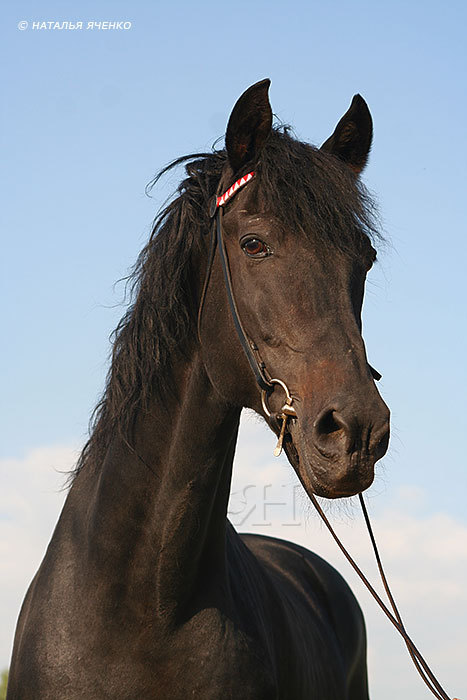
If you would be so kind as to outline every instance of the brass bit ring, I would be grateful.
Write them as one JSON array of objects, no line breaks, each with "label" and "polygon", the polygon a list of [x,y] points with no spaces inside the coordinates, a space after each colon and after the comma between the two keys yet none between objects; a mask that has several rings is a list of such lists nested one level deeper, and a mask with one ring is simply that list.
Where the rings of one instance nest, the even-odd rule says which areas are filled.
[{"label": "brass bit ring", "polygon": [[[280,413],[286,412],[288,416],[296,417],[296,413],[294,408],[292,406],[293,399],[290,393],[286,384],[282,380],[274,378],[269,380],[272,385],[275,384],[279,385],[284,391],[286,395],[286,399],[284,405],[281,410]],[[261,400],[263,409],[267,417],[269,418],[273,417],[268,405],[268,396],[267,391],[263,389],[261,393]]]}]

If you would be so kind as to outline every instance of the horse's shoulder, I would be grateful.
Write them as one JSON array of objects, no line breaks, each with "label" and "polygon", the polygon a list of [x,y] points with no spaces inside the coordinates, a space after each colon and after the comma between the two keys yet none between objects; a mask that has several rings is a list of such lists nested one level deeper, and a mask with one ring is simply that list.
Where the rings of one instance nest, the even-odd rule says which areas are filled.
[{"label": "horse's shoulder", "polygon": [[292,542],[269,536],[246,534],[241,536],[243,541],[277,584],[281,594],[303,598],[316,609],[320,606],[335,628],[339,630],[344,626],[353,634],[355,641],[364,644],[365,640],[365,629],[363,617],[360,607],[350,587],[341,574],[322,557],[304,547]]}]

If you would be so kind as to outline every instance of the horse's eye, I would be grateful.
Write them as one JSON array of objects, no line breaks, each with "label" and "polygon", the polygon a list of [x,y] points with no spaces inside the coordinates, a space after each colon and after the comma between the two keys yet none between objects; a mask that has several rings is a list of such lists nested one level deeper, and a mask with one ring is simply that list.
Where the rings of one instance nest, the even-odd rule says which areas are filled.
[{"label": "horse's eye", "polygon": [[259,239],[254,237],[244,239],[241,243],[242,250],[250,257],[257,258],[265,257],[270,254],[270,249],[264,242]]}]

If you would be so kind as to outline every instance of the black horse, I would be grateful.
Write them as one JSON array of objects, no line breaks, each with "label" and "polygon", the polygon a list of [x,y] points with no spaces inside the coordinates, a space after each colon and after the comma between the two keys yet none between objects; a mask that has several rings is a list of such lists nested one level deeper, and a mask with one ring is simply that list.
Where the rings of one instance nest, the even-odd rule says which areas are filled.
[{"label": "black horse", "polygon": [[[318,149],[294,139],[285,127],[273,127],[267,79],[250,87],[239,99],[228,122],[225,150],[180,158],[168,167],[185,162],[187,176],[173,201],[162,211],[134,270],[135,301],[118,326],[106,391],[96,411],[92,432],[73,475],[71,489],[42,564],[29,589],[18,621],[7,700],[125,699],[360,700],[368,699],[364,621],[358,604],[341,576],[318,556],[288,541],[236,533],[226,518],[233,460],[241,411],[246,406],[263,415],[276,435],[282,430],[284,448],[307,493],[334,498],[360,493],[372,483],[375,463],[387,450],[390,415],[376,388],[361,336],[361,310],[366,274],[375,259],[372,205],[358,178],[370,150],[373,124],[365,101],[357,94],[330,138]],[[240,319],[250,350],[250,364],[235,324]],[[257,363],[268,389],[261,393],[252,370]],[[238,318],[231,314],[227,280],[231,280]],[[222,220],[212,196],[224,194]],[[223,240],[209,236],[216,222]],[[228,268],[223,276],[222,251]],[[284,381],[267,385],[268,377]]]}]

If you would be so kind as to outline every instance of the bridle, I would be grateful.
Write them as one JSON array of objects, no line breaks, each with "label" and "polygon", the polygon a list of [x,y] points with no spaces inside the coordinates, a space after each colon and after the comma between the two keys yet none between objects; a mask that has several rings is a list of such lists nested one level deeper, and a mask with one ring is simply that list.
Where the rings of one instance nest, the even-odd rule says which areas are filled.
[{"label": "bridle", "polygon": [[[275,418],[282,421],[278,442],[274,451],[274,456],[280,456],[288,419],[297,417],[293,402],[293,397],[284,381],[271,376],[261,358],[256,343],[248,337],[241,320],[235,300],[227,254],[225,248],[222,221],[224,207],[238,191],[250,182],[255,176],[255,172],[251,171],[237,180],[233,185],[221,194],[215,194],[210,203],[209,214],[213,224],[211,228],[211,238],[207,269],[198,314],[198,332],[199,338],[202,311],[212,268],[216,247],[218,248],[230,310],[237,334],[261,392],[261,401],[263,410],[271,424]],[[393,612],[387,607],[349,553],[338,537],[314,494],[309,495],[310,499],[327,528],[350,564],[385,614],[404,640],[411,658],[417,670],[429,689],[438,700],[450,700],[450,696],[446,693],[407,633],[397,606],[388,584],[362,493],[359,493],[359,499],[383,585]],[[281,387],[285,394],[285,401],[280,411],[274,416],[269,407],[268,400],[276,385]],[[379,379],[381,375],[369,366],[374,378]]]},{"label": "bridle", "polygon": [[235,193],[254,178],[255,173],[251,172],[237,180],[222,196],[215,196],[211,202],[210,215],[215,221],[212,234],[219,249],[220,259],[223,272],[229,305],[237,334],[255,377],[257,383],[262,391],[269,391],[272,386],[271,377],[267,371],[264,362],[259,358],[257,345],[248,338],[239,315],[233,291],[229,265],[225,248],[222,223],[223,208]]},{"label": "bridle", "polygon": [[[251,171],[237,180],[230,188],[220,195],[215,195],[211,201],[209,213],[214,222],[211,231],[211,240],[207,271],[200,304],[198,318],[198,335],[200,328],[200,320],[208,285],[216,247],[218,248],[230,310],[237,334],[261,392],[261,403],[266,416],[271,422],[282,421],[278,442],[274,451],[274,456],[279,456],[282,451],[282,447],[288,419],[297,417],[293,402],[293,397],[284,381],[271,376],[259,354],[259,350],[255,342],[246,333],[240,317],[234,295],[227,253],[225,247],[222,222],[223,208],[237,192],[255,177],[255,172]],[[268,401],[270,394],[274,391],[275,385],[281,387],[285,393],[285,401],[279,412],[274,415],[269,408]]]}]

